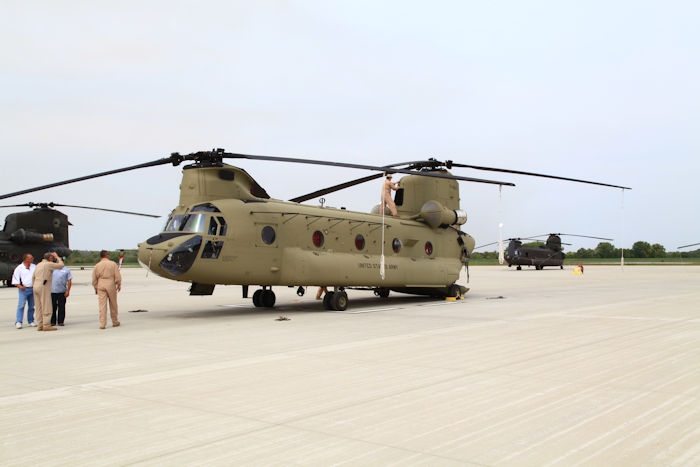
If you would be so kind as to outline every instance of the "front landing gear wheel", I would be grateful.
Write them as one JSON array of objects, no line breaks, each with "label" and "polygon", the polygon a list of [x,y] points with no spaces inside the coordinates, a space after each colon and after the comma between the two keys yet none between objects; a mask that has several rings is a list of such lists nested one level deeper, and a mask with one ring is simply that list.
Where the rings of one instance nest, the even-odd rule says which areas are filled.
[{"label": "front landing gear wheel", "polygon": [[261,304],[261,306],[269,308],[275,307],[274,306],[276,300],[276,296],[272,290],[263,290],[260,298]]},{"label": "front landing gear wheel", "polygon": [[331,311],[333,310],[332,299],[333,301],[334,292],[327,292],[324,296],[323,301],[323,305],[325,310]]},{"label": "front landing gear wheel", "polygon": [[374,290],[375,295],[376,295],[382,298],[386,298],[389,296],[390,292],[391,291],[387,288],[378,288]]},{"label": "front landing gear wheel", "polygon": [[517,269],[518,270],[522,270],[521,266],[517,266],[516,270]]},{"label": "front landing gear wheel", "polygon": [[263,291],[264,290],[260,289],[254,292],[252,299],[253,303],[255,307],[260,307],[262,306],[261,301],[261,296]]},{"label": "front landing gear wheel", "polygon": [[333,293],[332,301],[332,305],[334,310],[339,311],[344,311],[347,309],[348,301],[347,294],[344,291]]}]

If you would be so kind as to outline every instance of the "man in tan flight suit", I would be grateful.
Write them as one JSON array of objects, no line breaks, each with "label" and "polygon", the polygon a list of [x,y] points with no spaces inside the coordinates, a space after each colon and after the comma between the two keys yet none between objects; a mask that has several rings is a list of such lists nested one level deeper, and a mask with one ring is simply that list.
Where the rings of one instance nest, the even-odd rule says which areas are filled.
[{"label": "man in tan flight suit", "polygon": [[54,252],[52,253],[45,253],[44,258],[36,267],[33,276],[33,291],[35,306],[35,320],[39,331],[52,331],[58,328],[51,326],[52,305],[51,294],[53,271],[64,268],[64,264],[61,258]]},{"label": "man in tan flight suit", "polygon": [[382,216],[384,213],[385,205],[387,205],[391,212],[392,216],[398,217],[397,209],[391,195],[391,190],[398,190],[398,185],[392,182],[393,176],[390,174],[386,176],[386,179],[383,185],[382,197],[382,201],[380,204],[380,208],[379,212]]},{"label": "man in tan flight suit", "polygon": [[105,329],[107,322],[107,302],[109,299],[109,309],[113,327],[119,326],[118,316],[117,293],[121,291],[121,285],[122,279],[117,264],[109,259],[109,252],[103,249],[100,253],[101,261],[94,266],[92,278],[92,284],[98,297],[100,320],[100,329]]}]

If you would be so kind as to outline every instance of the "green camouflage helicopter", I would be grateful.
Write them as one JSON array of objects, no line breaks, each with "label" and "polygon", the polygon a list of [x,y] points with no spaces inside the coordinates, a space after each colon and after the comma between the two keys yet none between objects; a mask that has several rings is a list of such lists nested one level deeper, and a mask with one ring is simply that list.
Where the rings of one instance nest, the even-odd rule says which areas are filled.
[{"label": "green camouflage helicopter", "polygon": [[161,216],[100,208],[52,203],[31,203],[0,206],[0,208],[26,207],[33,208],[32,211],[13,213],[6,216],[3,229],[0,233],[0,283],[10,284],[14,269],[22,262],[24,254],[30,253],[34,258],[35,263],[40,262],[46,252],[55,252],[63,258],[70,256],[71,252],[69,245],[69,226],[72,225],[65,214],[54,207],[64,207],[96,210],[157,218]]}]

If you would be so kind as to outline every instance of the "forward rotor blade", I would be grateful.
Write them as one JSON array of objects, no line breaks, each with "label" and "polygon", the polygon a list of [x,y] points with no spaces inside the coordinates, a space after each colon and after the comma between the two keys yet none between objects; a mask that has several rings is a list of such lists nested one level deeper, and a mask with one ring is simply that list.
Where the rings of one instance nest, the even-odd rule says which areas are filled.
[{"label": "forward rotor blade", "polygon": [[[225,158],[269,161],[306,164],[358,169],[374,171],[387,172],[387,167],[361,165],[337,162],[323,161],[289,158],[228,153],[222,153],[221,157]],[[410,175],[417,175],[430,177],[490,184],[509,186],[515,186],[514,184],[507,182],[496,181],[451,175],[447,175],[430,172],[419,172],[403,169],[391,168],[390,173],[400,173]],[[198,153],[189,156],[197,157]]]},{"label": "forward rotor blade", "polygon": [[569,181],[610,187],[631,190],[631,188],[608,184],[577,179],[534,173],[521,171],[502,169],[470,165],[456,163],[452,162],[452,167],[469,168],[479,170],[498,172],[506,173],[539,177]]},{"label": "forward rotor blade", "polygon": [[680,250],[680,248],[684,248],[694,246],[700,245],[700,243],[695,243],[697,244],[692,244],[678,247]]},{"label": "forward rotor blade", "polygon": [[579,235],[573,234],[558,233],[556,234],[552,234],[550,235],[565,236],[570,236],[586,238],[587,238],[610,241],[614,241],[613,239],[605,238],[590,236]]},{"label": "forward rotor blade", "polygon": [[50,203],[51,206],[66,207],[79,208],[84,209],[104,211],[109,212],[126,214],[140,216],[155,218],[158,218],[162,216],[147,214],[125,211],[108,209],[104,208],[88,207],[84,206],[68,205],[62,204]]},{"label": "forward rotor blade", "polygon": [[42,190],[96,178],[105,176],[129,171],[172,163],[173,165],[177,165],[185,159],[178,155],[171,155],[171,158],[165,158],[150,162],[133,166],[123,168],[95,174],[46,185],[3,195],[0,195],[0,199],[4,199],[25,194],[31,193]]},{"label": "forward rotor blade", "polygon": [[18,207],[27,207],[31,205],[28,203],[23,203],[25,204],[7,205],[0,206],[0,208]]},{"label": "forward rotor blade", "polygon": [[[528,240],[541,241],[534,238],[528,237],[522,237],[518,238],[508,238],[503,240],[503,243],[509,243],[510,241],[517,240],[517,241]],[[474,250],[484,247],[500,243],[497,241],[491,243],[479,246],[474,248]]]},{"label": "forward rotor blade", "polygon": [[586,238],[596,239],[609,241],[613,241],[613,239],[597,237],[580,235],[573,234],[559,233],[551,233],[547,234],[544,234],[531,237],[527,237],[529,238],[546,237],[554,235],[557,236],[572,236]]}]

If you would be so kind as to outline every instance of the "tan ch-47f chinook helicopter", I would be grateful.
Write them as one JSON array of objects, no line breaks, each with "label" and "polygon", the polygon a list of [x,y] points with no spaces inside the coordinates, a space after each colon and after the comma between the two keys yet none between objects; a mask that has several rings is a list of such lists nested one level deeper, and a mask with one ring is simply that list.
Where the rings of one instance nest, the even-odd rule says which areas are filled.
[{"label": "tan ch-47f chinook helicopter", "polygon": [[[276,301],[272,286],[297,287],[300,296],[308,285],[333,287],[323,300],[326,310],[344,311],[348,305],[347,289],[371,290],[380,297],[387,297],[391,291],[431,296],[459,297],[469,289],[456,283],[462,268],[467,266],[476,241],[459,227],[467,221],[467,213],[461,210],[458,180],[511,186],[515,184],[453,175],[447,170],[457,167],[542,177],[620,188],[625,187],[547,175],[429,160],[402,163],[379,167],[335,162],[227,153],[222,149],[185,155],[174,153],[170,157],[138,165],[87,176],[0,196],[1,199],[76,182],[137,169],[168,164],[176,166],[185,161],[194,162],[184,167],[178,206],[172,211],[162,231],[138,245],[138,257],[142,265],[162,277],[191,283],[190,295],[211,295],[216,285],[242,285],[243,297],[247,299],[249,286],[261,286],[251,297],[256,307],[273,307]],[[369,170],[380,173],[317,191],[286,201],[272,199],[245,170],[224,163],[223,159],[241,159],[308,164]],[[400,180],[395,199],[399,216],[395,217],[299,203],[384,176],[389,173],[407,174]]]}]

